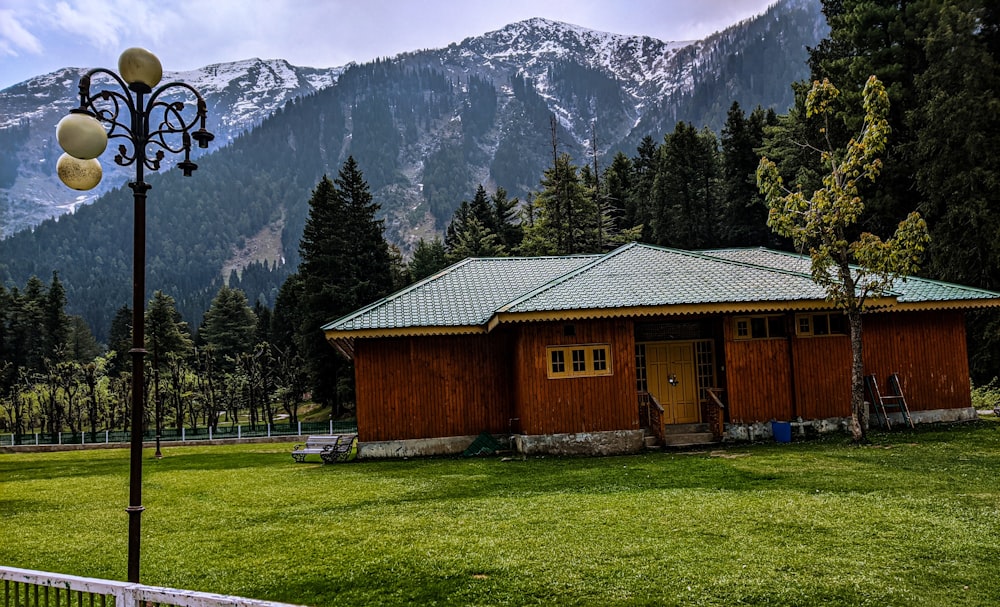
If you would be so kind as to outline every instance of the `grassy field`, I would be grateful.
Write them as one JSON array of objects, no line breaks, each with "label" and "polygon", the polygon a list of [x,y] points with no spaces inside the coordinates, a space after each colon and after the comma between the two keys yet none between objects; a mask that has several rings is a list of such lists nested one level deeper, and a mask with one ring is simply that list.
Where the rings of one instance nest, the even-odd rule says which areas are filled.
[{"label": "grassy field", "polygon": [[[657,453],[611,458],[447,459],[365,462],[342,465],[294,464],[288,444],[166,448],[163,460],[145,459],[142,576],[145,583],[313,605],[998,605],[1000,594],[1000,422],[991,419],[972,424],[874,436],[873,446],[852,448],[842,435],[804,444],[738,446],[711,453]],[[0,455],[0,564],[122,580],[126,566],[128,456],[124,449]]]}]

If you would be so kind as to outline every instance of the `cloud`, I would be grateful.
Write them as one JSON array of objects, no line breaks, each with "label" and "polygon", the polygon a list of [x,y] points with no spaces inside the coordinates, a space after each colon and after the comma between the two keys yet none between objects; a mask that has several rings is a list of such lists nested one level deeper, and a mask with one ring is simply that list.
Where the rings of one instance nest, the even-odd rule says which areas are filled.
[{"label": "cloud", "polygon": [[110,3],[97,0],[85,0],[72,3],[66,2],[56,2],[53,13],[56,28],[87,41],[96,47],[102,49],[115,48],[120,45],[119,33],[125,26],[121,15],[126,13],[120,13],[112,9]]},{"label": "cloud", "polygon": [[41,42],[24,27],[13,10],[0,10],[0,55],[19,56],[22,51],[33,54],[41,54],[43,50]]}]

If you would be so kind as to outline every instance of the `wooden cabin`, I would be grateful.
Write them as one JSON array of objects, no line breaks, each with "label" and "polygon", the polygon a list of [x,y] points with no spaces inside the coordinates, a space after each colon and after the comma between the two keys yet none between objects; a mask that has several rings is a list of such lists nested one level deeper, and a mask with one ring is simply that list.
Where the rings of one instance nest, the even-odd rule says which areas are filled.
[{"label": "wooden cabin", "polygon": [[[481,432],[510,437],[526,453],[616,453],[638,451],[649,434],[664,440],[673,428],[711,433],[715,439],[742,437],[776,419],[833,428],[850,415],[850,347],[846,318],[826,300],[824,291],[810,279],[808,257],[764,249],[736,249],[690,252],[631,243],[606,254],[559,257],[468,259],[323,327],[328,341],[355,362],[358,430],[364,457],[462,452]],[[964,310],[1000,305],[1000,294],[912,277],[873,301],[864,319],[864,371],[881,380],[898,373],[914,421],[972,418]]]}]

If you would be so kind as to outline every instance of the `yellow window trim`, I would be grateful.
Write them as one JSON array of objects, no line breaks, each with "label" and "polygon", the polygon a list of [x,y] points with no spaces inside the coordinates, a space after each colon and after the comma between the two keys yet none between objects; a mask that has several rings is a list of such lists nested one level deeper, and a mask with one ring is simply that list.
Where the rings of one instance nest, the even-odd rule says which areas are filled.
[{"label": "yellow window trim", "polygon": [[[732,318],[733,339],[737,341],[762,340],[769,339],[786,339],[788,335],[778,335],[772,336],[771,333],[769,320],[773,318],[783,319],[785,317],[780,314],[753,314],[736,316]],[[761,319],[765,320],[765,325],[768,335],[764,337],[754,337],[752,334],[752,328],[751,321],[755,319]],[[745,323],[745,333],[741,335],[741,323]]]},{"label": "yellow window trim", "polygon": [[[795,314],[795,328],[797,337],[811,338],[840,337],[849,335],[849,330],[846,317],[841,312],[815,312],[817,313]],[[823,316],[827,317],[827,333],[816,334],[814,317]],[[844,332],[834,332],[831,328],[830,318],[835,316],[843,317],[842,320]]]},{"label": "yellow window trim", "polygon": [[604,376],[612,375],[612,361],[610,344],[571,344],[573,345],[546,346],[545,364],[548,378],[553,379]]}]

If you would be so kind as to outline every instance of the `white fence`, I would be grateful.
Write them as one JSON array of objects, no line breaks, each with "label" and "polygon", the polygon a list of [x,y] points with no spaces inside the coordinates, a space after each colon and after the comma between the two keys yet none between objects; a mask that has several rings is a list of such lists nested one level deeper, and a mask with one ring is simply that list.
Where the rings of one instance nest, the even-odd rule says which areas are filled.
[{"label": "white fence", "polygon": [[76,605],[130,607],[297,607],[292,605],[237,597],[151,586],[0,566],[0,580],[4,581],[0,587],[0,604],[12,607],[57,607],[61,605]]}]

